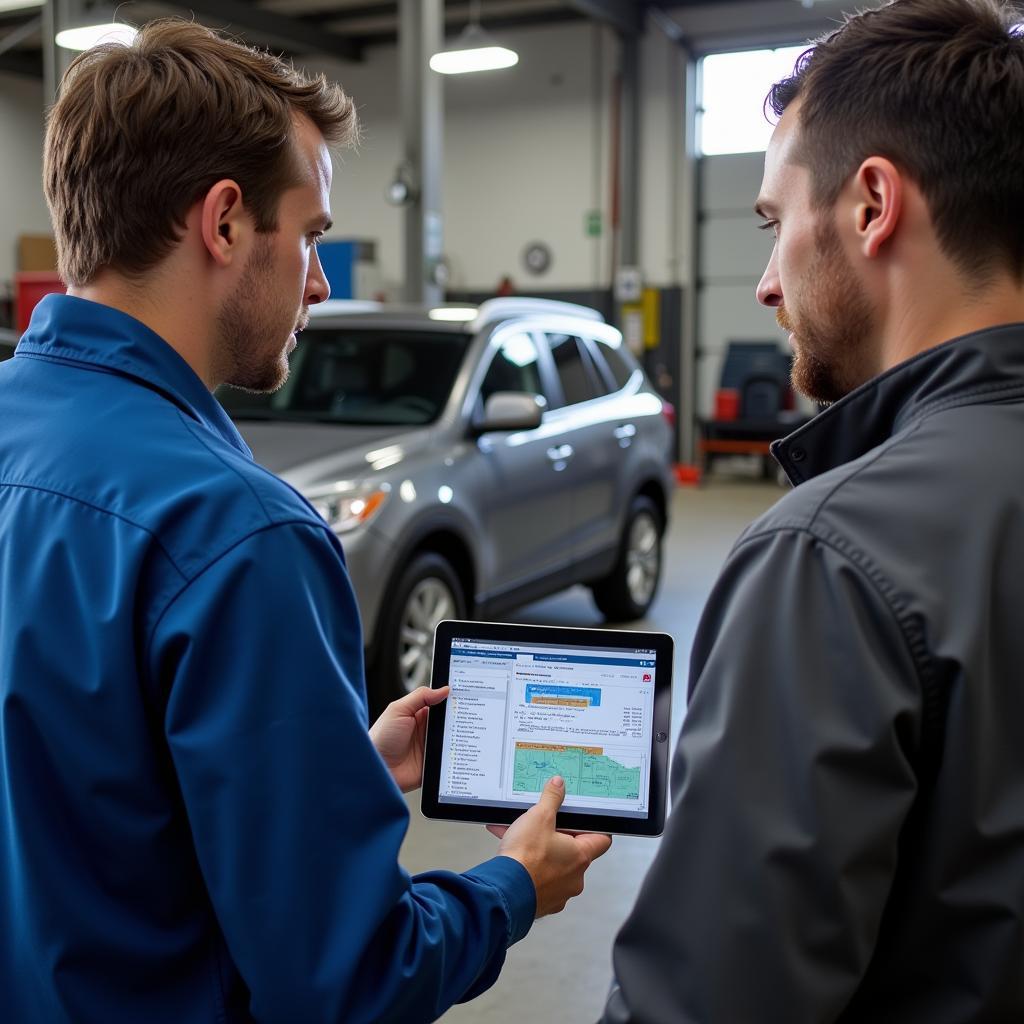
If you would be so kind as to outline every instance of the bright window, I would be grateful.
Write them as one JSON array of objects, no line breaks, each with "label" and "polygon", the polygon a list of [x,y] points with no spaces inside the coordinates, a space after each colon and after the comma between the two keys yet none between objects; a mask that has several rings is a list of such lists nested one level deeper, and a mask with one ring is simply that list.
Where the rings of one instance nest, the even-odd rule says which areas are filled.
[{"label": "bright window", "polygon": [[709,55],[702,60],[702,109],[698,124],[698,148],[703,155],[764,151],[775,126],[764,117],[764,101],[773,84],[792,74],[796,58],[809,47],[805,44],[771,50],[753,50]]}]

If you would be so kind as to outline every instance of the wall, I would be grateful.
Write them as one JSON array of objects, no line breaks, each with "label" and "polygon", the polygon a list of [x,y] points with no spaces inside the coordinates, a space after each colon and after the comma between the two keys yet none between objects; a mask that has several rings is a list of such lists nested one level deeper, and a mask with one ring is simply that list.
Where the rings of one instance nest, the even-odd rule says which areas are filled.
[{"label": "wall", "polygon": [[[775,340],[785,348],[786,335],[776,324],[772,312],[758,305],[754,292],[771,252],[772,235],[755,230],[758,220],[752,210],[760,185],[764,157],[759,153],[709,157],[698,160],[696,190],[686,201],[697,208],[697,292],[695,336],[695,414],[709,416],[728,340]],[[846,0],[818,0],[806,6],[787,0],[749,0],[724,4],[706,3],[671,7],[671,13],[697,57],[711,51],[788,45],[812,39],[837,28],[844,10],[876,7],[885,0],[863,0],[854,6]]]},{"label": "wall", "polygon": [[19,235],[29,233],[50,233],[49,217],[42,190],[43,94],[42,82],[0,73],[0,197],[0,298],[5,299],[9,296],[10,283],[16,267],[16,240]]},{"label": "wall", "polygon": [[[453,273],[452,290],[463,292],[488,290],[509,273],[521,289],[557,290],[608,287],[611,280],[611,97],[619,44],[611,32],[584,23],[502,32],[500,40],[520,52],[520,64],[504,71],[445,79],[444,215],[445,245]],[[383,192],[399,160],[401,148],[397,50],[391,46],[372,48],[364,65],[316,65],[344,85],[359,105],[365,134],[358,152],[340,158],[332,194],[337,234],[378,239],[384,279],[395,287],[401,274],[402,213],[386,204]],[[670,147],[681,144],[682,98],[676,84],[684,74],[678,51],[655,31],[644,42],[641,143],[641,252],[650,284],[663,285],[679,280],[679,253],[671,249],[680,212],[672,204]],[[545,241],[554,253],[551,269],[543,276],[531,277],[522,266],[522,250],[532,241]],[[585,214],[590,209],[602,210],[605,233],[596,241],[585,234]]]},{"label": "wall", "polygon": [[[620,48],[613,32],[583,22],[502,32],[501,38],[520,52],[517,67],[495,73],[445,79],[445,174],[444,207],[447,252],[452,264],[454,291],[490,290],[505,273],[513,276],[520,290],[594,289],[611,285],[611,96]],[[337,157],[332,197],[337,235],[377,239],[384,280],[395,291],[402,271],[402,212],[388,205],[383,194],[399,160],[401,146],[397,47],[382,46],[369,49],[367,60],[361,64],[311,63],[307,66],[340,81],[358,103],[365,132],[360,148]],[[677,228],[681,219],[672,147],[681,146],[683,65],[678,50],[653,29],[644,41],[641,141],[641,254],[649,284],[669,285],[682,279]],[[15,237],[22,232],[50,229],[41,190],[42,86],[30,80],[0,75],[0,128],[6,141],[0,153],[0,282],[10,281]],[[522,249],[533,240],[546,242],[554,253],[551,269],[540,277],[529,276],[522,264]],[[602,210],[605,232],[598,240],[585,235],[585,213],[593,208]]]},{"label": "wall", "polygon": [[756,229],[760,221],[752,210],[760,187],[764,160],[763,153],[703,157],[700,162],[700,245],[698,306],[697,415],[710,415],[726,346],[729,340],[778,340],[785,349],[787,335],[775,322],[773,311],[760,306],[755,297],[755,289],[771,254],[773,235]]},{"label": "wall", "polygon": [[[501,38],[520,52],[520,64],[506,71],[445,79],[445,248],[451,263],[453,292],[488,292],[508,273],[522,292],[583,291],[606,288],[611,284],[613,242],[611,228],[612,95],[620,47],[613,32],[591,24],[571,23],[501,33]],[[702,161],[698,323],[697,414],[708,414],[725,345],[730,338],[782,337],[771,316],[757,305],[752,292],[770,249],[770,239],[755,231],[751,206],[760,181],[761,155],[713,157]],[[643,41],[640,144],[640,251],[646,284],[664,287],[685,283],[690,269],[690,196],[684,180],[685,58],[652,23]],[[383,193],[399,161],[401,148],[397,47],[377,46],[359,64],[311,63],[307,66],[340,81],[358,103],[364,134],[358,150],[336,156],[332,202],[336,237],[375,238],[385,287],[396,296],[402,271],[402,211],[387,204]],[[49,230],[41,189],[42,85],[29,80],[0,75],[0,128],[7,143],[0,150],[0,291],[14,270],[14,240],[20,232]],[[523,248],[533,240],[546,242],[554,253],[551,269],[542,276],[529,276],[521,262]],[[600,239],[586,237],[583,218],[590,208],[602,211],[605,231]],[[690,377],[683,368],[669,368],[682,380]]]},{"label": "wall", "polygon": [[689,271],[691,245],[689,200],[684,162],[686,145],[686,58],[683,51],[651,23],[642,45],[642,79],[640,189],[640,249],[645,281],[649,286],[666,287],[683,284]]}]

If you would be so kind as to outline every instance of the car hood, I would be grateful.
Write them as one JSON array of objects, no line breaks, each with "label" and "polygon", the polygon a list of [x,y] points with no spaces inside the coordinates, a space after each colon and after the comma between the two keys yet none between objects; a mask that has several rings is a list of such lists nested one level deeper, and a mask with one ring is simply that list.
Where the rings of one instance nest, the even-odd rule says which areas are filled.
[{"label": "car hood", "polygon": [[[241,420],[235,425],[253,452],[254,460],[300,489],[306,490],[321,483],[330,483],[341,479],[358,480],[373,474],[386,466],[396,465],[425,444],[430,432],[426,427],[399,431],[393,426],[352,426],[252,421]],[[381,452],[375,464],[368,459],[368,453]]]}]

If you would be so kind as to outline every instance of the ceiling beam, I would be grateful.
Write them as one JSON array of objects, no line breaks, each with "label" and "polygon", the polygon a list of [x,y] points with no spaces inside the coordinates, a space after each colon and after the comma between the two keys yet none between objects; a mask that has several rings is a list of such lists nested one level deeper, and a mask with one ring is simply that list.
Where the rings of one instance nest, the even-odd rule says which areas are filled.
[{"label": "ceiling beam", "polygon": [[27,40],[38,34],[42,26],[42,15],[33,18],[0,37],[0,55],[13,50]]},{"label": "ceiling beam", "polygon": [[36,78],[42,81],[43,75],[43,63],[40,51],[27,51],[13,50],[0,55],[0,73],[9,73],[26,77]]},{"label": "ceiling beam", "polygon": [[643,30],[646,4],[645,0],[564,0],[569,7],[591,19],[607,23],[621,33],[628,35],[640,34]]},{"label": "ceiling beam", "polygon": [[[666,8],[691,7],[711,7],[734,2],[742,2],[751,3],[753,0],[658,0],[659,5]],[[818,0],[823,3],[832,2],[836,2],[836,0]],[[816,6],[815,0],[811,0],[811,6]],[[772,0],[767,0],[770,4]]]},{"label": "ceiling beam", "polygon": [[[489,35],[505,31],[581,22],[583,16],[566,8],[556,8],[551,10],[519,15],[511,15],[488,19],[484,25]],[[379,25],[365,25],[358,30],[358,38],[361,44],[369,46],[393,43],[397,38],[397,23],[392,25],[382,19]],[[450,40],[456,38],[469,22],[465,20],[447,20],[445,27],[445,39]],[[346,31],[346,22],[332,17],[314,24],[323,24],[338,30]]]},{"label": "ceiling beam", "polygon": [[352,5],[319,8],[296,16],[304,21],[322,23],[333,21],[338,23],[349,20],[356,21],[367,18],[387,17],[394,20],[397,26],[398,16],[398,7],[393,1],[388,3],[373,3],[356,6]]},{"label": "ceiling beam", "polygon": [[240,0],[182,0],[178,6],[186,7],[198,16],[216,20],[222,27],[263,37],[273,45],[295,53],[317,53],[344,60],[357,61],[362,59],[361,46],[352,39],[315,27],[291,17],[275,13]]},{"label": "ceiling beam", "polygon": [[[554,25],[580,21],[583,16],[575,10],[553,8],[549,10],[542,10],[518,15],[511,14],[489,18],[484,24],[487,33],[549,25]],[[446,26],[446,35],[455,36],[469,24],[468,19],[450,19]]]}]

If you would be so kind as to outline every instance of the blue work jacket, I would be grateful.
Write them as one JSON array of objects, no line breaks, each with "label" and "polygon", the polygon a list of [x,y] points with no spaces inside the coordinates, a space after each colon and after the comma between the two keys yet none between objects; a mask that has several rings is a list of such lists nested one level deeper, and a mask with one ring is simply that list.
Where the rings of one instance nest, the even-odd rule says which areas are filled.
[{"label": "blue work jacket", "polygon": [[527,933],[536,907],[532,881],[519,863],[500,856],[462,875],[441,870],[410,878],[397,862],[409,815],[403,798],[368,737],[360,626],[338,539],[297,492],[258,465],[215,399],[184,360],[155,333],[122,312],[81,299],[54,295],[41,301],[14,357],[0,366],[0,1014],[13,1024],[56,1024],[427,1021],[494,983],[508,946]]}]

